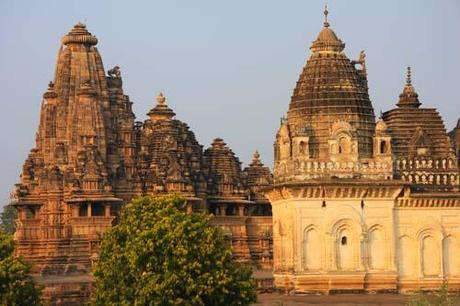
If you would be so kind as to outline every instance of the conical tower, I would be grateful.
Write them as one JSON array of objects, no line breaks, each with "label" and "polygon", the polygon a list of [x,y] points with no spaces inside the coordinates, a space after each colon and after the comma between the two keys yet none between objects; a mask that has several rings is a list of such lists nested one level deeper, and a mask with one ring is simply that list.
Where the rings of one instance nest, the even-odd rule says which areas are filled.
[{"label": "conical tower", "polygon": [[[98,39],[89,32],[84,24],[78,22],[62,40],[62,45],[59,51],[54,79],[43,96],[40,119],[36,140],[36,146],[31,151],[24,165],[21,179],[16,192],[19,215],[17,234],[17,253],[33,264],[34,271],[44,274],[65,272],[69,269],[76,269],[80,271],[90,271],[91,255],[97,251],[97,242],[104,230],[111,226],[119,206],[124,200],[132,198],[131,177],[134,172],[134,116],[129,98],[123,94],[121,77],[118,66],[110,70],[108,77],[104,70],[101,57],[96,47]],[[75,249],[83,251],[75,253]]]},{"label": "conical tower", "polygon": [[357,151],[360,157],[370,157],[372,153],[372,137],[374,130],[374,113],[368,93],[364,53],[361,53],[359,61],[352,61],[348,59],[344,52],[345,45],[337,36],[331,28],[327,18],[328,11],[326,9],[324,26],[310,48],[312,52],[300,75],[293,93],[288,113],[288,125],[297,132],[308,134],[310,138],[310,153],[312,157],[324,160],[329,158],[329,147],[328,142],[330,135],[330,129],[335,122],[340,121],[349,123],[356,132],[358,141]]},{"label": "conical tower", "polygon": [[422,103],[419,100],[419,96],[412,83],[412,70],[408,66],[405,84],[394,109],[384,112],[382,117],[391,132],[393,153],[395,157],[395,176],[417,185],[419,189],[438,190],[457,190],[459,185],[458,172],[458,158],[447,132],[443,120],[438,111],[434,108],[421,107]]},{"label": "conical tower", "polygon": [[[355,171],[361,168],[360,164],[367,164],[374,156],[375,115],[368,92],[365,55],[362,50],[358,60],[350,60],[344,53],[345,45],[331,28],[327,19],[328,13],[327,8],[324,12],[325,20],[322,29],[310,47],[311,53],[299,77],[292,95],[287,116],[281,120],[281,125],[276,137],[275,146],[275,181],[336,177],[354,177],[361,174]],[[340,168],[344,171],[335,171]],[[380,175],[383,177],[389,173]]]}]

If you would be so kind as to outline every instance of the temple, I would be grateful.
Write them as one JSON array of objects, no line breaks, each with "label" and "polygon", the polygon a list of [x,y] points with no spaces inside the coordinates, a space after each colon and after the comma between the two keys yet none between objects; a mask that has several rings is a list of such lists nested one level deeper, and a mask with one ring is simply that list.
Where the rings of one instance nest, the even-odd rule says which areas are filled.
[{"label": "temple", "polygon": [[210,212],[214,214],[213,225],[220,227],[232,246],[234,259],[261,269],[270,269],[272,264],[271,207],[261,190],[272,183],[272,173],[262,163],[257,152],[251,164],[243,170],[239,160],[222,139],[216,138],[210,147],[204,150],[186,123],[176,119],[174,111],[169,107],[165,96],[160,92],[144,123],[135,121],[130,98],[123,92],[121,73],[118,66],[105,72],[101,57],[96,47],[98,39],[89,32],[84,24],[78,23],[63,39],[59,51],[55,76],[43,96],[40,119],[35,145],[24,164],[20,182],[16,186],[16,206],[19,212],[16,236],[16,253],[32,264],[33,271],[46,286],[44,294],[53,304],[80,305],[90,294],[91,280],[91,267],[98,258],[99,244],[103,233],[115,224],[121,207],[135,196],[178,193],[188,200],[188,211]]},{"label": "temple", "polygon": [[459,245],[460,207],[458,151],[459,136],[458,127],[448,134],[441,117],[434,108],[423,108],[412,82],[411,71],[408,67],[406,82],[395,108],[384,113],[376,120],[368,92],[365,55],[362,51],[358,60],[350,60],[344,53],[345,45],[330,27],[325,9],[325,25],[311,46],[311,52],[294,90],[286,117],[282,120],[275,141],[274,185],[267,192],[273,210],[274,281],[276,286],[295,293],[363,291],[371,292],[388,291],[400,292],[436,289],[446,279],[451,290],[460,290]]},{"label": "temple", "polygon": [[117,222],[121,207],[136,196],[178,193],[188,200],[187,211],[213,213],[212,225],[221,228],[232,247],[234,261],[252,265],[268,277],[258,277],[259,285],[266,286],[273,282],[276,287],[291,293],[361,291],[386,291],[402,292],[436,288],[446,279],[451,289],[460,289],[460,182],[459,173],[460,123],[448,134],[441,117],[435,109],[423,107],[413,84],[410,68],[395,108],[385,112],[377,120],[368,91],[366,56],[362,50],[357,60],[350,60],[344,52],[345,44],[330,27],[326,9],[324,26],[310,47],[311,52],[295,86],[286,116],[282,120],[274,142],[274,173],[262,163],[259,153],[255,152],[252,160],[245,168],[223,139],[217,137],[207,149],[203,148],[187,124],[178,120],[165,95],[159,93],[144,121],[136,121],[129,96],[124,93],[120,69],[116,66],[106,72],[96,46],[98,41],[81,22],[62,38],[54,78],[44,93],[36,142],[24,164],[14,203],[19,212],[15,237],[16,253],[31,263],[33,272],[45,286],[45,297],[54,304],[79,305],[89,297],[92,283],[91,269],[97,259],[102,235]]}]

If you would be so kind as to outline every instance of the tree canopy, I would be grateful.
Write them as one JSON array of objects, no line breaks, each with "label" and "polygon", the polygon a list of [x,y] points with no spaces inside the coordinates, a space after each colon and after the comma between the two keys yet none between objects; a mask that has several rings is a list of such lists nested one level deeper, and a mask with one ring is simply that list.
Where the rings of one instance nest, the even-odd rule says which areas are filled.
[{"label": "tree canopy", "polygon": [[13,234],[15,231],[15,223],[17,216],[17,211],[15,207],[11,205],[6,205],[3,207],[3,211],[0,215],[0,226],[5,232],[9,234]]},{"label": "tree canopy", "polygon": [[186,200],[176,196],[153,197],[137,198],[124,207],[118,224],[104,235],[98,262],[94,271],[95,281],[92,303],[96,305],[248,305],[256,300],[255,285],[251,277],[251,270],[232,261],[231,251],[219,230],[209,224],[210,217],[200,213],[186,214]]},{"label": "tree canopy", "polygon": [[14,257],[13,253],[14,249],[13,237],[0,229],[0,305],[23,306],[42,305],[41,295],[41,291],[35,284],[33,280],[30,276],[30,266],[20,258]]}]

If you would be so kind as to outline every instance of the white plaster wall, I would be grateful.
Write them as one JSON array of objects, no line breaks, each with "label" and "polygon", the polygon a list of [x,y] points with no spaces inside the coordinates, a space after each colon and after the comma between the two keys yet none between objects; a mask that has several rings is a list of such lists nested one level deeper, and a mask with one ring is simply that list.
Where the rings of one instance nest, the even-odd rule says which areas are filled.
[{"label": "white plaster wall", "polygon": [[398,265],[398,274],[401,279],[426,279],[436,277],[460,277],[459,257],[460,245],[460,209],[444,208],[439,209],[435,208],[399,208],[395,210],[395,218],[397,225],[395,232],[397,239],[396,245]]},{"label": "white plaster wall", "polygon": [[[323,201],[319,199],[292,199],[290,200],[276,201],[273,205],[274,227],[279,226],[281,222],[283,228],[293,232],[279,235],[280,231],[274,228],[275,262],[277,257],[279,261],[285,264],[292,263],[295,271],[299,273],[322,273],[332,271],[395,271],[394,248],[393,200],[364,200],[364,209],[361,208],[361,199],[325,199],[326,207],[322,207]],[[372,244],[372,236],[374,232],[378,233],[379,243]],[[308,232],[315,232],[313,242],[314,246],[310,245]],[[280,243],[282,249],[281,256],[277,256],[276,243]],[[344,234],[347,238],[347,246],[340,245]],[[306,250],[314,250],[317,254],[310,256]],[[292,245],[286,238],[291,234],[293,239]],[[379,262],[372,266],[373,257]],[[311,258],[316,259],[319,263],[312,263]],[[345,252],[341,256],[341,250]],[[292,226],[287,225],[292,222]]]}]

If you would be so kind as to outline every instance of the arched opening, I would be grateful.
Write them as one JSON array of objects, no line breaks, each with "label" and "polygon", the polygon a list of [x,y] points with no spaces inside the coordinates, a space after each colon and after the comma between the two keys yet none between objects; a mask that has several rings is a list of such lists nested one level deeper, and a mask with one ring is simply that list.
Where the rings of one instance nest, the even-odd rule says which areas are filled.
[{"label": "arched opening", "polygon": [[341,137],[339,140],[339,149],[338,147],[339,154],[349,154],[350,152],[350,140],[346,137]]},{"label": "arched opening", "polygon": [[388,146],[386,141],[381,141],[380,144],[380,154],[384,154],[388,153]]},{"label": "arched opening", "polygon": [[299,146],[299,154],[307,154],[308,152],[308,144],[304,141],[300,141]]},{"label": "arched opening", "polygon": [[304,241],[305,246],[304,247],[304,256],[305,262],[304,267],[308,270],[317,270],[321,268],[321,247],[320,249],[321,240],[318,231],[314,229],[310,229],[306,231]]},{"label": "arched opening", "polygon": [[440,254],[436,239],[432,235],[428,235],[423,238],[421,242],[421,246],[422,272],[424,276],[438,276],[440,273]]},{"label": "arched opening", "polygon": [[370,265],[372,269],[385,269],[385,262],[386,258],[385,253],[386,251],[384,237],[382,230],[377,228],[373,230],[370,234]]},{"label": "arched opening", "polygon": [[337,244],[337,265],[339,269],[344,270],[351,270],[355,268],[355,253],[354,247],[355,249],[355,244],[350,231],[345,228],[340,231],[338,235]]}]

